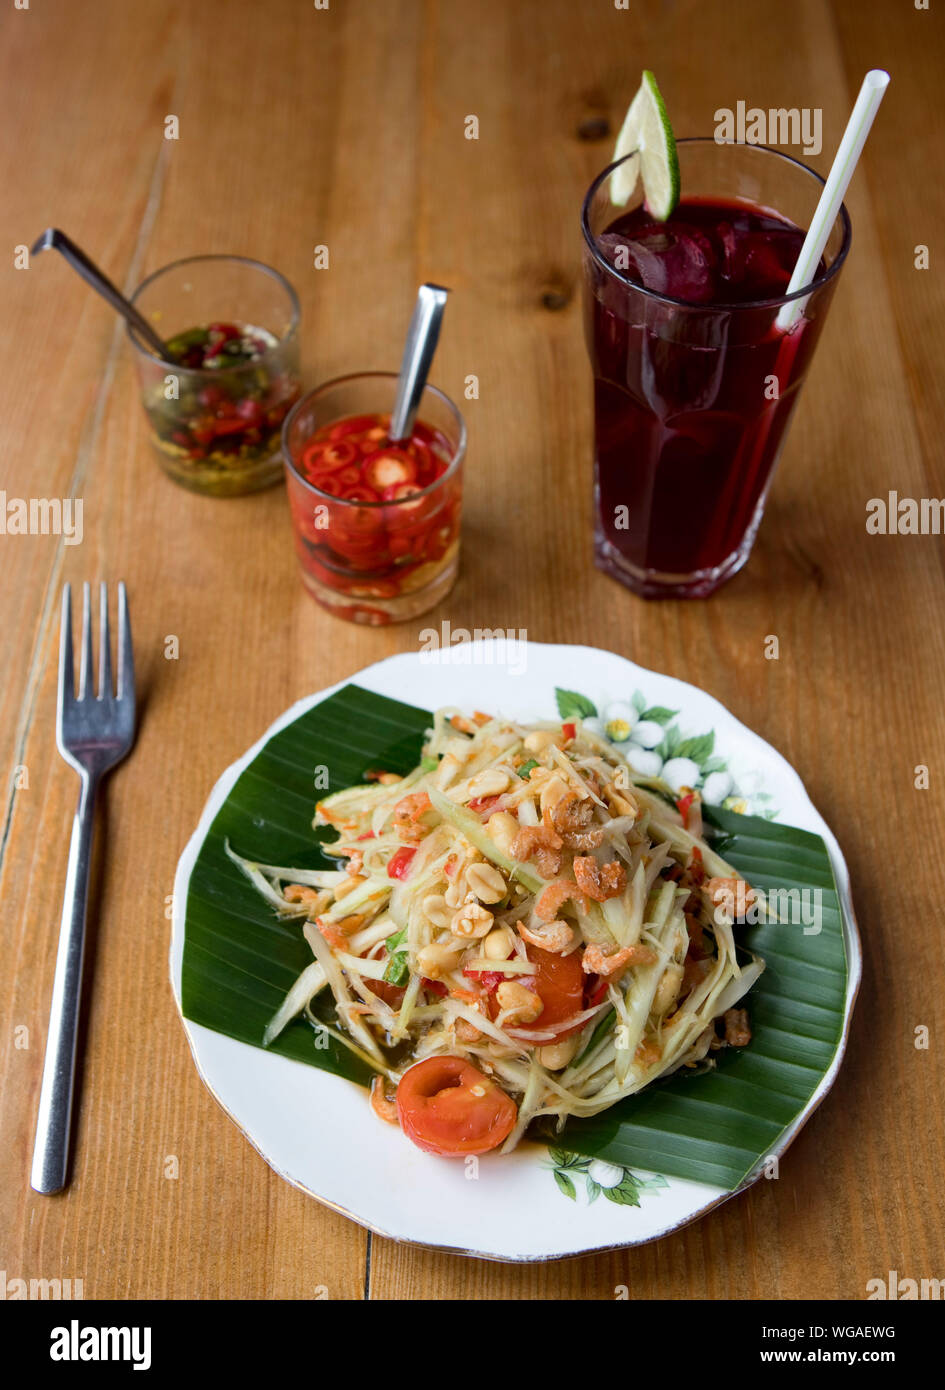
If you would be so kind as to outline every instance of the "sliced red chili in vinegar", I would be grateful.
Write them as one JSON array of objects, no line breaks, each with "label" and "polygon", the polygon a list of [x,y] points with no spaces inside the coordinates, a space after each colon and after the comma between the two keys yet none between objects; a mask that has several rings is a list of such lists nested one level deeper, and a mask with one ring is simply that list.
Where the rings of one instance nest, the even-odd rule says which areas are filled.
[{"label": "sliced red chili in vinegar", "polygon": [[301,454],[301,464],[305,470],[314,471],[319,468],[324,451],[324,446],[313,439],[305,445]]},{"label": "sliced red chili in vinegar", "polygon": [[424,475],[432,471],[433,463],[433,453],[423,442],[413,438],[408,446],[411,454],[415,461],[419,475]]},{"label": "sliced red chili in vinegar", "polygon": [[381,494],[385,489],[414,481],[417,471],[416,464],[407,452],[398,448],[380,449],[367,457],[362,466],[362,475],[365,485],[371,488],[376,494]]},{"label": "sliced red chili in vinegar", "polygon": [[323,491],[339,497],[344,489],[340,481],[337,473],[327,472],[315,472],[308,476],[313,485]]},{"label": "sliced red chili in vinegar", "polygon": [[368,488],[362,485],[353,485],[345,488],[341,495],[345,500],[371,503],[380,500],[375,492]]},{"label": "sliced red chili in vinegar", "polygon": [[336,440],[323,445],[322,461],[325,466],[336,468],[341,468],[354,463],[358,457],[358,451],[352,443],[344,440]]},{"label": "sliced red chili in vinegar", "polygon": [[[336,420],[320,427],[308,441],[301,454],[303,472],[316,487],[338,499],[331,507],[331,527],[311,534],[309,566],[321,583],[353,598],[394,598],[401,592],[405,576],[419,564],[441,558],[456,538],[456,508],[448,498],[422,495],[447,470],[452,450],[442,433],[418,421],[408,442],[389,443],[389,414],[379,413]],[[388,616],[366,604],[355,602],[343,612],[356,621],[376,623]],[[382,502],[390,506],[367,505]]]},{"label": "sliced red chili in vinegar", "polygon": [[338,440],[346,438],[351,435],[358,435],[374,427],[377,423],[377,417],[372,415],[362,415],[344,419],[329,427],[322,427],[328,430],[332,440]]},{"label": "sliced red chili in vinegar", "polygon": [[383,488],[381,496],[383,501],[401,501],[416,495],[423,490],[418,484],[405,482]]}]

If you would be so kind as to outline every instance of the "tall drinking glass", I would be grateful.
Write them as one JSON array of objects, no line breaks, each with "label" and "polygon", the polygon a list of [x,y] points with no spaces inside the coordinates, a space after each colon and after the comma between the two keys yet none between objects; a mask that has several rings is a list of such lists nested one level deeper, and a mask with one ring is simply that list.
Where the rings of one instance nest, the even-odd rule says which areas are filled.
[{"label": "tall drinking glass", "polygon": [[[644,597],[705,597],[744,566],[759,526],[772,477],[851,239],[850,219],[844,206],[835,220],[816,279],[795,294],[751,296],[752,284],[784,286],[824,185],[821,177],[797,161],[765,146],[719,143],[707,138],[677,142],[684,200],[664,229],[653,229],[638,250],[628,249],[613,224],[637,225],[632,216],[641,195],[624,208],[612,203],[609,183],[620,162],[603,171],[588,191],[582,211],[586,338],[595,378],[595,558],[598,566]],[[787,332],[777,324],[780,309],[794,299],[804,304],[802,315]]]}]

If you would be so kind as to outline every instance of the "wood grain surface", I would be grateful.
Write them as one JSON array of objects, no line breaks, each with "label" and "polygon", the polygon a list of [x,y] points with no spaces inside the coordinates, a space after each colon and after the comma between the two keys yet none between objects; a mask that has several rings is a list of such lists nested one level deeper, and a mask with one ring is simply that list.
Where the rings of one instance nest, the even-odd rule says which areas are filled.
[{"label": "wood grain surface", "polygon": [[[0,728],[2,732],[0,1048],[0,1265],[10,1277],[82,1277],[86,1297],[203,1298],[398,1298],[610,1299],[622,1283],[634,1298],[863,1298],[870,1277],[940,1277],[945,1240],[941,861],[945,775],[943,538],[867,535],[864,508],[872,496],[944,496],[941,235],[945,217],[940,101],[945,15],[891,0],[634,0],[626,11],[605,0],[305,0],[36,0],[0,19],[1,292],[0,485],[9,497],[82,497],[84,539],[0,535]],[[178,858],[215,779],[294,700],[393,652],[417,650],[419,627],[448,618],[456,627],[523,627],[532,640],[594,643],[703,686],[790,759],[838,837],[850,864],[866,962],[847,1060],[834,1090],[783,1160],[779,1181],[763,1183],[671,1238],[634,1250],[525,1268],[477,1262],[371,1238],[272,1173],[199,1082],[167,982],[168,902]],[[578,208],[645,65],[656,70],[679,134],[710,134],[721,105],[823,107],[825,172],[863,71],[886,65],[894,78],[849,198],[855,238],[750,565],[710,602],[645,604],[591,566],[591,400],[580,313]],[[434,377],[455,398],[473,373],[462,578],[432,618],[378,631],[348,626],[319,611],[299,586],[282,489],[230,502],[193,497],[164,478],[149,451],[128,348],[112,314],[55,256],[16,269],[14,255],[49,223],[66,228],[127,289],[171,258],[203,251],[246,253],[278,266],[299,289],[307,382],[348,370],[395,367],[417,282],[433,278],[454,288]],[[129,584],[142,702],[138,747],[107,785],[101,820],[73,1183],[59,1198],[37,1197],[27,1180],[76,780],[54,749],[58,606],[62,582],[103,579]],[[330,247],[330,269],[313,269],[315,245]],[[780,660],[763,659],[767,634],[780,638]],[[179,116],[180,139],[164,140],[166,115]],[[479,141],[463,138],[468,114],[479,117]],[[930,246],[930,269],[914,268],[919,244]],[[914,787],[917,765],[930,768],[929,789]],[[179,637],[179,660],[164,659],[170,634]]]}]

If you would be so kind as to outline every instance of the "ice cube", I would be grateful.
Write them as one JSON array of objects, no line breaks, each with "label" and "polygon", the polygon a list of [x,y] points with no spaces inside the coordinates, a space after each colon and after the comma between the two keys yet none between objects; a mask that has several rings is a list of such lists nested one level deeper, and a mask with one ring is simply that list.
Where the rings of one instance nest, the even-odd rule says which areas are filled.
[{"label": "ice cube", "polygon": [[605,233],[598,240],[605,257],[615,269],[633,282],[657,293],[665,293],[667,279],[666,270],[658,249],[615,233]]},{"label": "ice cube", "polygon": [[651,222],[631,239],[616,233],[606,233],[598,239],[603,253],[614,267],[635,282],[654,292],[692,303],[705,303],[715,296],[716,257],[710,240],[700,229],[684,224],[665,225]]},{"label": "ice cube", "polygon": [[741,298],[757,297],[772,298],[784,291],[789,280],[803,240],[797,230],[786,228],[743,232],[737,236],[735,249],[725,270],[726,276],[737,289]]}]

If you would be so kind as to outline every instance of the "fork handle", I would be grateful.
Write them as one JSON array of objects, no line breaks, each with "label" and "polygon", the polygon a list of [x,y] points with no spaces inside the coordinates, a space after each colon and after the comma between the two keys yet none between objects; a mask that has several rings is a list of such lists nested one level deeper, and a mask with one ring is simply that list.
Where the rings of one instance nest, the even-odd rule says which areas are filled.
[{"label": "fork handle", "polygon": [[78,805],[73,823],[38,1114],[30,1186],[39,1193],[53,1194],[66,1186],[86,924],[96,779],[83,773]]}]

